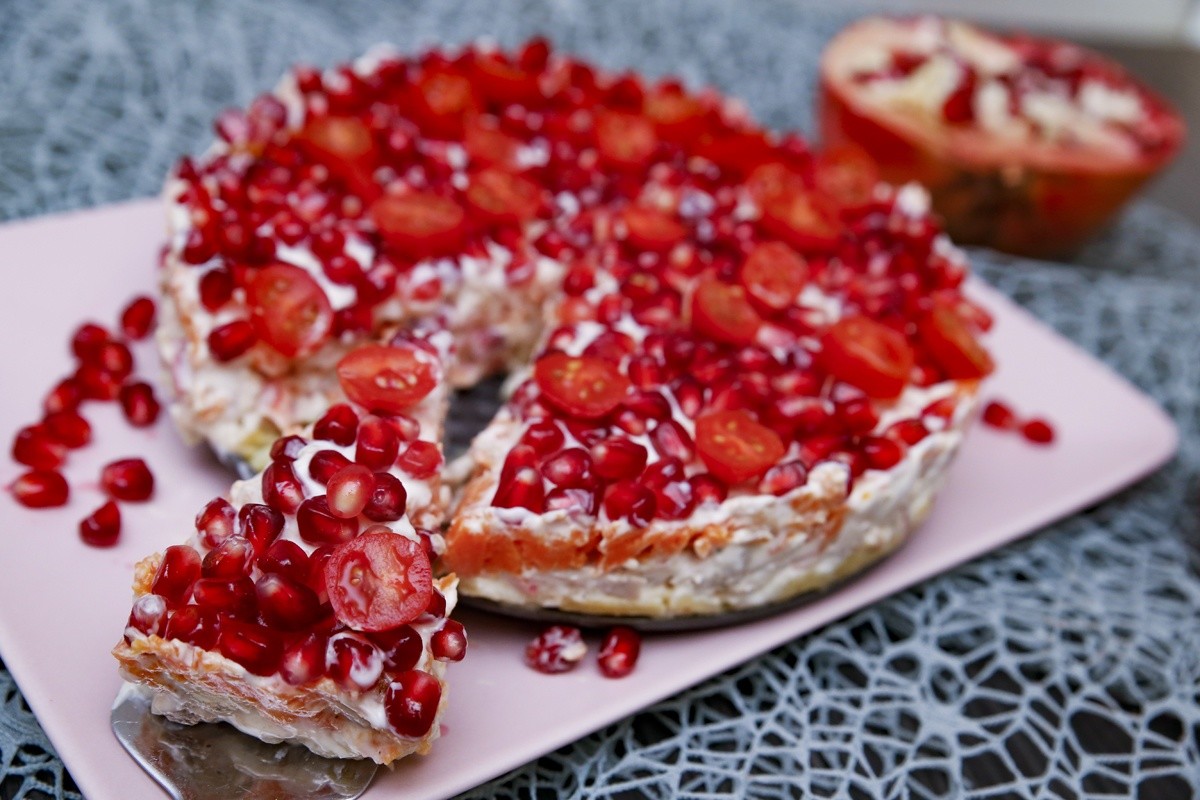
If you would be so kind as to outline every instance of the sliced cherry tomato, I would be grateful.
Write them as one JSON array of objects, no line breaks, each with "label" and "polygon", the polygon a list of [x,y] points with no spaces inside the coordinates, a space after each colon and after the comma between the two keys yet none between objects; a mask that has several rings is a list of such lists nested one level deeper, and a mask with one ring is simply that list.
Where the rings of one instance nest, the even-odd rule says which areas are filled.
[{"label": "sliced cherry tomato", "polygon": [[838,379],[857,387],[872,397],[893,398],[899,395],[908,381],[914,365],[914,352],[903,334],[863,315],[840,318],[821,335],[820,362],[824,369]]},{"label": "sliced cherry tomato", "polygon": [[337,618],[352,629],[371,632],[392,630],[413,621],[424,612],[432,596],[432,570],[428,556],[421,545],[400,533],[365,533],[336,547],[325,568],[325,583],[330,603]]},{"label": "sliced cherry tomato", "polygon": [[462,134],[464,118],[478,109],[478,100],[471,82],[466,76],[449,70],[432,70],[423,74],[416,83],[416,94],[413,111],[421,128],[430,135],[456,138]]},{"label": "sliced cherry tomato", "polygon": [[843,144],[830,147],[818,154],[815,163],[814,181],[817,189],[826,194],[843,207],[861,206],[871,200],[875,186],[880,182],[880,173],[878,165],[864,149],[854,144]]},{"label": "sliced cherry tomato", "polygon": [[544,398],[553,406],[572,416],[584,419],[595,419],[603,416],[618,406],[631,386],[629,379],[618,370],[616,366],[601,358],[586,356],[573,356],[558,352],[541,357],[534,365],[534,378]]},{"label": "sliced cherry tomato", "polygon": [[767,242],[756,245],[743,263],[740,274],[741,282],[752,298],[773,311],[781,311],[793,305],[797,296],[805,286],[808,276],[807,262],[789,246],[781,242]]},{"label": "sliced cherry tomato", "polygon": [[694,330],[708,338],[734,345],[744,345],[753,343],[762,324],[762,319],[747,298],[745,289],[741,286],[730,285],[715,279],[706,279],[700,283],[693,294],[691,308],[691,323]]},{"label": "sliced cherry tomato", "polygon": [[429,193],[415,193],[401,196],[389,195],[382,197],[370,206],[369,213],[387,244],[398,251],[415,258],[454,253],[461,245],[466,235],[465,211],[454,200]]},{"label": "sliced cherry tomato", "polygon": [[521,141],[492,126],[487,125],[478,118],[472,118],[465,123],[463,144],[473,162],[481,166],[498,166],[511,167],[515,166],[517,153],[521,145]]},{"label": "sliced cherry tomato", "polygon": [[714,412],[700,417],[696,421],[696,448],[700,457],[714,475],[731,486],[760,476],[785,455],[785,446],[775,432],[757,422],[746,410],[738,410]]},{"label": "sliced cherry tomato", "polygon": [[984,377],[994,371],[994,362],[988,353],[978,341],[970,328],[952,306],[944,302],[935,302],[934,306],[918,323],[918,334],[922,343],[936,362],[950,379],[975,379]]},{"label": "sliced cherry tomato", "polygon": [[469,185],[466,191],[466,198],[472,209],[490,221],[501,223],[515,223],[536,217],[542,206],[541,190],[538,185],[528,179],[499,168],[488,168],[471,176]]},{"label": "sliced cherry tomato", "polygon": [[595,126],[598,152],[605,160],[617,168],[634,169],[647,165],[659,143],[654,124],[642,115],[632,113],[602,110],[596,113]]},{"label": "sliced cherry tomato", "polygon": [[510,63],[503,55],[496,53],[483,53],[476,56],[475,65],[481,91],[487,99],[502,105],[531,103],[540,96],[537,73],[528,71],[518,65]]},{"label": "sliced cherry tomato", "polygon": [[670,141],[687,141],[700,134],[706,121],[707,109],[698,99],[676,88],[668,88],[664,87],[649,93],[645,98],[644,109],[647,116],[653,121],[660,136]]},{"label": "sliced cherry tomato", "polygon": [[806,184],[803,177],[790,166],[781,162],[774,161],[760,165],[751,170],[745,181],[746,190],[760,205],[779,197],[784,197],[806,191]]},{"label": "sliced cherry tomato", "polygon": [[766,199],[763,203],[761,224],[767,232],[787,242],[800,250],[825,250],[837,244],[842,228],[837,207],[825,196],[810,192],[795,192]]},{"label": "sliced cherry tomato", "polygon": [[341,359],[336,368],[339,381],[348,398],[374,412],[387,415],[402,414],[425,397],[436,387],[440,372],[436,356],[414,345],[404,342],[398,342],[391,345],[369,344],[353,350]]},{"label": "sliced cherry tomato", "polygon": [[329,339],[333,324],[333,311],[325,292],[305,270],[289,264],[275,263],[252,272],[246,290],[253,325],[260,339],[285,356],[294,357],[312,354]]},{"label": "sliced cherry tomato", "polygon": [[345,181],[350,189],[363,197],[372,198],[379,194],[380,188],[373,178],[373,173],[378,157],[378,149],[368,125],[358,118],[339,116],[324,116],[309,119],[296,135],[296,141],[309,157],[324,165],[335,175]]},{"label": "sliced cherry tomato", "polygon": [[684,239],[687,233],[686,228],[675,218],[657,209],[641,206],[629,206],[620,213],[628,232],[628,241],[638,248],[655,252],[666,251]]},{"label": "sliced cherry tomato", "polygon": [[774,150],[762,132],[729,132],[702,138],[695,149],[697,155],[711,162],[723,170],[735,175],[746,175],[759,165],[775,160]]}]

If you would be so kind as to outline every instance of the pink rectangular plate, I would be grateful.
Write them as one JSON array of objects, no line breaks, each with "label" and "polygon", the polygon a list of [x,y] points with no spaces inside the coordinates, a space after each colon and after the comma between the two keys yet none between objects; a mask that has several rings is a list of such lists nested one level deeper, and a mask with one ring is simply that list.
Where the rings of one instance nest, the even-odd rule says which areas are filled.
[{"label": "pink rectangular plate", "polygon": [[[471,652],[464,663],[451,667],[451,704],[444,737],[428,758],[412,759],[379,778],[369,797],[444,798],[483,782],[806,632],[1028,533],[1104,497],[1162,465],[1175,451],[1177,436],[1171,421],[1146,396],[981,282],[972,291],[996,316],[990,343],[1001,367],[984,391],[1054,420],[1059,440],[1051,447],[1034,447],[1013,436],[976,428],[968,438],[934,515],[903,549],[868,575],[808,605],[759,622],[719,631],[650,637],[635,674],[619,682],[602,678],[590,660],[573,673],[547,678],[524,667],[520,655],[533,627],[470,615]],[[87,798],[161,798],[161,792],[123,752],[108,729],[108,713],[119,682],[109,650],[119,636],[129,608],[132,567],[143,556],[184,539],[201,504],[228,488],[229,477],[203,453],[182,444],[165,415],[154,430],[136,432],[120,422],[114,407],[88,409],[96,431],[95,444],[72,455],[67,470],[74,491],[68,508],[34,513],[0,498],[0,653]],[[6,450],[16,427],[35,420],[44,391],[71,368],[66,344],[74,326],[87,317],[111,325],[120,306],[133,294],[152,291],[163,217],[156,201],[139,202],[0,227],[6,289],[0,294],[3,344],[0,348],[0,440]],[[102,502],[95,478],[103,462],[128,455],[143,455],[156,473],[159,488],[152,503],[124,506],[125,527],[118,547],[99,551],[79,543],[76,522]],[[148,344],[136,352],[144,375],[156,375],[156,363]],[[19,471],[6,456],[0,466],[0,484],[8,484]]]}]

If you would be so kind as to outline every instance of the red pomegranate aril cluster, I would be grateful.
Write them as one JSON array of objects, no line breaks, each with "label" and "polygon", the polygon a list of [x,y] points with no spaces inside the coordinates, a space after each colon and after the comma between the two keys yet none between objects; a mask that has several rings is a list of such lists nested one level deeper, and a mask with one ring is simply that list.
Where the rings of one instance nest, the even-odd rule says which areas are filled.
[{"label": "red pomegranate aril cluster", "polygon": [[1045,419],[1034,417],[1022,419],[1006,402],[993,400],[986,403],[981,414],[982,421],[987,425],[1000,430],[1017,432],[1026,440],[1034,444],[1043,445],[1051,444],[1056,439],[1056,433],[1052,424]]},{"label": "red pomegranate aril cluster", "polygon": [[[579,629],[571,626],[553,625],[542,630],[527,644],[524,655],[525,663],[534,670],[546,674],[559,674],[573,670],[581,663],[587,652],[587,646]],[[640,654],[641,636],[637,631],[627,626],[618,626],[608,630],[604,635],[597,658],[598,667],[603,675],[610,678],[627,677],[634,669]]]}]

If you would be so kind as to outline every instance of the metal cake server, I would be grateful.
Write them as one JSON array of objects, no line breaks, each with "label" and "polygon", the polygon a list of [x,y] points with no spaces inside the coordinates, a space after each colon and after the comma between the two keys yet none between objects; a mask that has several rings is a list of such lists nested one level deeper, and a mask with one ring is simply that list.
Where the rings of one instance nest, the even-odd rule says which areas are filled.
[{"label": "metal cake server", "polygon": [[150,694],[127,685],[118,693],[110,718],[115,737],[139,764],[176,800],[227,800],[242,797],[264,800],[354,800],[367,790],[378,768],[373,761],[324,758],[299,745],[265,743],[224,724],[182,725],[150,712]]}]

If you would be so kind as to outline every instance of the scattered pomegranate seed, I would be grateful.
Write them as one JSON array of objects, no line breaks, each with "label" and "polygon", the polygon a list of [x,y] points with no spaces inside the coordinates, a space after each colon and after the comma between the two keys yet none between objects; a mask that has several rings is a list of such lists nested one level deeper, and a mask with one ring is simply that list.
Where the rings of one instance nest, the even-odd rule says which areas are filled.
[{"label": "scattered pomegranate seed", "polygon": [[31,508],[40,508],[64,506],[69,498],[69,488],[66,480],[60,473],[52,470],[42,470],[38,469],[26,472],[19,476],[9,488],[15,499],[21,504]]},{"label": "scattered pomegranate seed", "polygon": [[343,519],[333,514],[330,509],[325,494],[303,500],[296,511],[296,520],[300,538],[311,544],[337,544],[349,541],[358,533],[359,526],[357,519]]},{"label": "scattered pomegranate seed", "polygon": [[304,490],[293,470],[290,462],[273,462],[262,473],[262,492],[265,502],[273,508],[285,514],[295,513],[304,499]]},{"label": "scattered pomegranate seed", "polygon": [[644,527],[654,518],[657,504],[655,494],[646,486],[634,481],[622,481],[610,487],[604,501],[604,508],[607,515],[613,521],[626,520],[635,527]]},{"label": "scattered pomegranate seed", "polygon": [[1008,430],[1015,429],[1018,425],[1016,413],[1006,404],[998,401],[990,401],[985,406],[982,413],[982,419],[985,424],[1000,429]]},{"label": "scattered pomegranate seed", "polygon": [[454,662],[461,661],[466,654],[467,644],[467,638],[465,630],[461,623],[454,620],[446,620],[440,629],[433,634],[430,641],[431,651],[434,658],[440,661]]},{"label": "scattered pomegranate seed", "polygon": [[202,577],[195,581],[192,587],[192,594],[196,604],[209,611],[230,616],[244,620],[253,620],[256,615],[256,597],[253,583],[248,576],[233,579],[209,578]]},{"label": "scattered pomegranate seed", "polygon": [[201,543],[208,548],[214,548],[234,533],[235,511],[230,503],[223,498],[218,497],[210,501],[205,506],[197,515],[195,524]]},{"label": "scattered pomegranate seed", "polygon": [[77,329],[72,338],[71,349],[76,358],[84,362],[89,362],[94,360],[101,346],[111,340],[111,336],[107,330],[98,324],[89,322],[82,325]]},{"label": "scattered pomegranate seed", "polygon": [[283,515],[277,510],[264,504],[248,503],[239,508],[237,516],[239,530],[242,536],[248,540],[257,554],[265,551],[282,533],[284,525]]},{"label": "scattered pomegranate seed", "polygon": [[229,271],[225,269],[212,269],[205,273],[199,281],[199,294],[201,303],[207,311],[214,312],[218,310],[231,300],[234,287],[232,277]]},{"label": "scattered pomegranate seed", "polygon": [[1025,422],[1021,427],[1021,434],[1029,441],[1036,444],[1049,444],[1053,442],[1055,438],[1055,432],[1053,428],[1047,421],[1040,419],[1032,419]]},{"label": "scattered pomegranate seed", "polygon": [[432,476],[440,467],[442,463],[442,456],[439,448],[435,443],[422,440],[411,442],[400,454],[396,461],[397,466],[410,475],[417,478],[427,478]]},{"label": "scattered pomegranate seed", "polygon": [[127,628],[133,628],[146,636],[162,635],[165,629],[167,620],[167,606],[163,598],[157,594],[148,593],[140,596],[134,601],[127,624]]},{"label": "scattered pomegranate seed", "polygon": [[641,637],[637,630],[624,626],[618,626],[609,630],[604,637],[598,657],[598,661],[601,673],[610,678],[621,678],[631,673],[636,665],[640,653]]},{"label": "scattered pomegranate seed", "polygon": [[200,576],[202,565],[201,557],[194,548],[186,545],[174,545],[166,548],[152,583],[151,590],[154,594],[164,597],[169,604],[177,605],[185,602],[190,595],[193,584]]},{"label": "scattered pomegranate seed", "polygon": [[359,463],[345,467],[329,479],[326,496],[331,513],[338,517],[347,518],[357,517],[364,509],[370,500],[375,487],[375,477],[373,471]]},{"label": "scattered pomegranate seed", "polygon": [[527,665],[540,672],[547,674],[553,674],[565,672],[575,668],[586,654],[587,648],[577,627],[555,625],[545,629],[525,647],[525,661]]},{"label": "scattered pomegranate seed", "polygon": [[807,480],[808,471],[804,464],[799,461],[790,461],[770,467],[762,478],[758,488],[760,492],[781,496],[804,484]]},{"label": "scattered pomegranate seed", "polygon": [[433,724],[441,697],[441,685],[435,677],[426,672],[414,669],[398,674],[385,692],[384,707],[390,726],[400,735],[414,738],[421,737],[428,733]]},{"label": "scattered pomegranate seed", "polygon": [[82,396],[87,399],[102,401],[109,401],[117,399],[121,385],[121,379],[97,365],[88,363],[81,366],[75,374],[73,379],[80,389]]},{"label": "scattered pomegranate seed", "polygon": [[119,537],[121,524],[121,516],[116,503],[110,500],[80,522],[79,529],[80,536],[86,544],[97,547],[109,547],[115,545]]},{"label": "scattered pomegranate seed", "polygon": [[340,633],[331,638],[328,652],[327,675],[342,687],[354,691],[364,691],[373,687],[382,674],[383,666],[382,654],[374,644],[357,633]]},{"label": "scattered pomegranate seed", "polygon": [[154,477],[146,464],[141,458],[130,458],[109,463],[101,470],[101,485],[105,492],[115,499],[130,501],[144,501],[152,495],[154,488]]},{"label": "scattered pomegranate seed", "polygon": [[400,445],[399,437],[391,425],[377,417],[368,417],[360,424],[357,434],[357,442],[354,460],[372,472],[386,470],[396,461]]},{"label": "scattered pomegranate seed", "polygon": [[110,341],[101,345],[90,362],[119,381],[129,376],[133,370],[133,356],[127,345],[122,342]]},{"label": "scattered pomegranate seed", "polygon": [[55,440],[72,449],[76,449],[90,443],[92,432],[90,424],[75,410],[66,410],[47,414],[43,422],[46,430]]},{"label": "scattered pomegranate seed", "polygon": [[152,425],[157,419],[161,410],[160,404],[154,395],[153,389],[148,383],[138,381],[122,385],[118,398],[124,414],[129,423],[136,427],[146,427]]},{"label": "scattered pomegranate seed", "polygon": [[54,438],[45,427],[38,425],[22,428],[15,437],[11,455],[16,462],[38,469],[51,470],[57,469],[65,460],[67,449],[65,445]]},{"label": "scattered pomegranate seed", "polygon": [[215,360],[219,362],[228,362],[244,354],[256,343],[258,336],[252,324],[247,320],[236,320],[220,326],[212,330],[207,337],[207,344]]},{"label": "scattered pomegranate seed", "polygon": [[322,677],[326,671],[326,653],[329,639],[324,635],[319,633],[311,633],[292,644],[283,652],[279,666],[280,676],[290,685],[297,686],[310,683]]},{"label": "scattered pomegranate seed", "polygon": [[405,511],[407,500],[407,493],[401,481],[389,473],[374,473],[374,482],[369,499],[362,511],[363,515],[374,522],[390,522],[400,519]]},{"label": "scattered pomegranate seed", "polygon": [[254,553],[253,547],[244,536],[234,535],[224,540],[219,546],[209,551],[203,558],[201,564],[201,576],[207,578],[221,578],[227,580],[232,580],[249,575]]},{"label": "scattered pomegranate seed", "polygon": [[890,469],[901,461],[904,455],[904,450],[895,440],[884,437],[869,436],[864,437],[860,445],[862,454],[866,461],[869,468],[880,470]]},{"label": "scattered pomegranate seed", "polygon": [[251,622],[228,618],[221,622],[217,645],[222,655],[241,665],[252,674],[262,676],[269,676],[277,671],[283,655],[283,644],[280,636],[264,626]]},{"label": "scattered pomegranate seed", "polygon": [[146,337],[154,324],[155,316],[155,302],[148,296],[139,296],[130,302],[122,311],[120,317],[120,326],[122,331],[127,338],[133,340],[140,340]]},{"label": "scattered pomegranate seed", "polygon": [[316,594],[306,585],[279,574],[266,574],[256,582],[255,587],[260,618],[267,626],[275,629],[291,631],[304,629],[315,621],[320,611],[320,604]]},{"label": "scattered pomegranate seed", "polygon": [[346,456],[336,450],[321,450],[314,454],[309,463],[309,474],[314,480],[327,485],[333,476],[352,463]]},{"label": "scattered pomegranate seed", "polygon": [[75,410],[84,398],[83,392],[78,382],[70,377],[59,382],[46,397],[43,403],[43,408],[47,415]]}]

